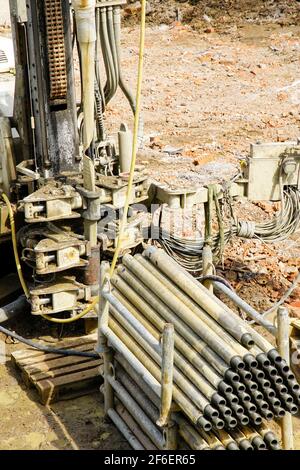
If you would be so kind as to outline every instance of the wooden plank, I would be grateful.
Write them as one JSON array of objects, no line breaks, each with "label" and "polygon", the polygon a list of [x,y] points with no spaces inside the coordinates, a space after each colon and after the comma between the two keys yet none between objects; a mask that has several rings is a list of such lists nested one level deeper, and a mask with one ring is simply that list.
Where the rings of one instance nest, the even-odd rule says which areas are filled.
[{"label": "wooden plank", "polygon": [[[39,381],[34,384],[39,393],[42,403],[48,404],[56,400],[68,397],[70,398],[70,394],[73,396],[78,396],[78,394],[86,394],[87,388],[96,382],[102,381],[98,371],[99,364],[91,369],[66,375],[61,377],[56,377]],[[79,390],[76,388],[80,386]]]},{"label": "wooden plank", "polygon": [[76,383],[89,378],[94,377],[99,377],[99,370],[98,372],[99,363],[98,366],[91,368],[93,369],[86,370],[76,373],[68,374],[62,377],[56,377],[49,379],[42,380],[37,382],[37,386],[42,390],[47,390],[47,388],[52,388],[53,386],[68,385],[66,384]]},{"label": "wooden plank", "polygon": [[[57,378],[55,377],[65,376],[65,377],[74,372],[78,372],[90,369],[100,365],[101,361],[100,358],[92,361],[90,360],[79,364],[75,364],[71,366],[69,365],[54,370],[50,370],[46,372],[42,372],[34,374],[30,374],[32,381],[37,382],[50,378]],[[25,369],[26,373],[29,372]]]},{"label": "wooden plank", "polygon": [[[103,362],[101,358],[93,358],[77,356],[67,356],[35,350],[29,349],[14,352],[11,356],[14,363],[20,370],[25,384],[29,387],[34,386],[40,397],[42,403],[47,404],[58,399],[67,398],[75,396],[80,396],[91,392],[91,387],[95,388],[95,384],[103,381],[99,372],[99,367]],[[55,345],[55,348],[68,349],[73,349],[84,352],[90,351],[94,351],[97,339],[95,335],[89,335],[88,337],[78,338],[72,338]]]},{"label": "wooden plank", "polygon": [[39,363],[35,364],[23,365],[22,366],[27,373],[34,375],[41,373],[46,373],[50,371],[56,370],[60,370],[62,368],[73,365],[79,365],[79,364],[91,361],[94,358],[84,357],[68,356],[64,362],[60,359],[56,359],[48,361],[43,361]]}]

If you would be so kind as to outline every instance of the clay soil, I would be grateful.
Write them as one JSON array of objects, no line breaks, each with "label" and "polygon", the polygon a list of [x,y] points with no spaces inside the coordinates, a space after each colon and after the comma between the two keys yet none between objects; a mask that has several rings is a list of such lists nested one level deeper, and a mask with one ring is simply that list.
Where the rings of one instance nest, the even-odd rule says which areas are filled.
[{"label": "clay soil", "polygon": [[[208,182],[221,181],[237,174],[241,161],[247,157],[250,143],[257,141],[281,141],[298,138],[300,121],[299,109],[300,99],[299,54],[300,50],[299,27],[300,4],[295,1],[265,1],[181,2],[152,0],[149,4],[143,94],[143,113],[145,125],[145,147],[139,154],[139,163],[145,165],[151,178],[170,187],[202,186]],[[100,393],[56,404],[47,409],[39,404],[35,392],[27,390],[11,365],[9,355],[12,350],[23,348],[18,344],[6,344],[7,363],[0,366],[0,410],[1,416],[0,449],[114,449],[129,448],[114,427],[103,420],[103,407]],[[286,242],[267,246],[259,241],[233,240],[226,249],[223,265],[218,266],[219,273],[225,275],[243,298],[262,312],[279,299],[293,280],[300,266],[300,242],[298,233]],[[122,39],[123,46],[122,57],[124,76],[134,90],[137,67],[139,30],[136,24],[140,2],[131,2],[127,10]],[[53,342],[61,332],[29,316],[11,327],[29,337],[45,338]],[[120,122],[132,123],[128,105],[119,92],[108,107],[106,121],[107,130],[114,135]],[[235,206],[236,214],[250,220],[263,220],[274,215],[279,205],[267,203],[255,204],[238,201]],[[288,302],[294,316],[300,316],[300,289],[296,289]],[[300,421],[295,417],[296,446],[300,449]],[[75,332],[66,328],[62,336],[72,336]],[[178,150],[175,156],[167,152],[168,146]]]}]

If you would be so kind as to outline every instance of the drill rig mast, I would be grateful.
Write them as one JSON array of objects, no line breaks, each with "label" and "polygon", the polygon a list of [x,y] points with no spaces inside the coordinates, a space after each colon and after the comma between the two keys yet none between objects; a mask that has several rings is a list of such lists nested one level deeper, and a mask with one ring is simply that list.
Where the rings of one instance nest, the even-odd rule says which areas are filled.
[{"label": "drill rig mast", "polygon": [[[135,111],[134,99],[123,80],[120,69],[120,10],[125,1],[65,0],[10,0],[12,31],[15,52],[16,72],[14,106],[13,116],[1,118],[1,137],[5,150],[2,156],[2,188],[15,208],[19,247],[30,288],[30,301],[33,314],[49,315],[66,312],[70,319],[83,309],[99,292],[99,249],[106,256],[111,257],[115,251],[121,215],[126,199],[131,151],[131,134],[126,124],[121,123],[118,148],[104,130],[104,114],[105,108],[120,86],[129,101],[131,109]],[[148,215],[133,208],[127,220],[123,252],[142,242],[142,231]],[[130,195],[130,204],[142,202],[148,198],[148,183],[142,167],[135,172],[133,190]],[[6,212],[5,230],[0,231],[0,239],[7,235],[8,217]],[[78,60],[79,68],[77,75],[74,65]],[[2,218],[6,209],[3,204]],[[107,80],[104,87],[103,76]]]}]

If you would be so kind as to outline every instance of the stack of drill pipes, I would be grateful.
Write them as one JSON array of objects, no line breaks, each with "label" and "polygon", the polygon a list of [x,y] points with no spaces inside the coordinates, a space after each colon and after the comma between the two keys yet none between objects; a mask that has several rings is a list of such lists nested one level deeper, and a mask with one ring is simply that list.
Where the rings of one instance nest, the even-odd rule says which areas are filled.
[{"label": "stack of drill pipes", "polygon": [[119,430],[123,435],[134,450],[146,450],[143,446],[139,441],[133,434],[130,429],[123,420],[114,409],[109,409],[108,411],[108,415],[112,421]]},{"label": "stack of drill pipes", "polygon": [[[201,391],[204,394],[213,400],[213,395],[217,392],[204,378],[199,375],[179,353],[175,353],[175,363],[182,371]],[[146,336],[139,336],[139,331],[137,328],[133,328],[132,325],[125,316],[122,316],[122,313],[116,309],[111,304],[110,311],[114,317],[117,321],[123,327],[136,339],[140,338],[140,344],[151,354],[155,361],[159,364],[161,363],[161,356],[157,350],[152,346],[154,345],[147,341]],[[159,343],[160,334],[156,330],[155,336]],[[219,398],[215,397],[216,401]]]},{"label": "stack of drill pipes", "polygon": [[[152,349],[145,340],[143,340],[129,324],[122,320],[112,308],[112,312],[115,319],[117,318],[118,322],[111,318],[109,321],[109,326],[124,342],[126,346],[134,352],[144,365],[148,367],[151,373],[158,378],[160,375],[160,371],[161,357],[156,353]],[[175,366],[174,368],[174,400],[177,401],[177,390],[181,390],[193,406],[200,410],[208,419],[213,421],[217,425],[221,425],[221,421],[218,417],[218,412],[211,406],[208,398],[207,398],[197,389],[193,385]]]},{"label": "stack of drill pipes", "polygon": [[254,450],[254,449],[251,443],[242,432],[238,429],[233,429],[235,430],[230,430],[230,434],[239,446],[240,450]]},{"label": "stack of drill pipes", "polygon": [[[178,334],[175,334],[175,345],[182,353],[182,355],[175,350],[175,363],[181,370],[210,400],[217,405],[221,404],[225,405],[225,401],[221,399],[220,395],[217,393],[218,389],[222,393],[227,394],[232,392],[232,388],[222,380],[222,377],[215,372],[201,357],[197,357],[197,353],[189,346],[184,342]],[[159,338],[164,326],[164,322],[157,315],[154,311],[150,317],[158,329],[151,328],[151,332],[154,337]],[[142,315],[121,296],[119,296],[118,291],[114,290],[114,296],[118,296],[121,303],[126,306],[136,318],[143,322]],[[119,315],[115,318],[121,323],[125,321]],[[146,319],[145,328],[149,322]],[[192,367],[195,365],[197,370]]]},{"label": "stack of drill pipes", "polygon": [[278,450],[279,448],[279,442],[276,436],[273,431],[266,426],[265,423],[261,423],[263,424],[257,428],[257,431],[261,436],[264,440],[268,447],[273,450]]},{"label": "stack of drill pipes", "polygon": [[149,437],[156,447],[162,449],[164,445],[164,441],[163,436],[156,426],[152,422],[146,415],[142,409],[137,403],[134,399],[120,383],[112,376],[108,376],[107,378],[121,402],[126,408],[134,419],[145,433]]},{"label": "stack of drill pipes", "polygon": [[[197,406],[201,406],[207,415],[209,408],[203,402],[203,398],[216,405],[216,406],[223,405],[225,412],[225,406],[226,402],[206,380],[188,364],[188,363],[179,353],[175,352],[174,357],[176,367],[174,370],[174,382],[178,384],[181,389],[190,397]],[[161,365],[161,358],[147,343],[143,338],[139,337],[137,333],[118,312],[111,308],[111,312],[119,324],[126,329],[129,333],[136,341],[140,341],[140,344],[143,348],[154,360],[157,364]],[[200,400],[196,398],[197,396],[194,391],[192,384],[196,386],[198,391],[200,391]],[[159,337],[159,333],[157,333],[157,337]]]},{"label": "stack of drill pipes", "polygon": [[138,424],[132,417],[125,407],[119,403],[115,406],[116,411],[118,414],[123,420],[129,428],[130,430],[141,443],[147,451],[148,450],[157,450],[157,448],[142,430],[140,426]]},{"label": "stack of drill pipes", "polygon": [[[179,317],[193,329],[206,343],[229,364],[235,369],[244,368],[244,364],[240,355],[236,351],[232,345],[233,341],[229,344],[224,338],[224,330],[220,329],[218,332],[219,336],[201,319],[179,299],[174,296],[170,296],[169,290],[130,255],[125,255],[123,258],[123,265],[127,268],[138,278],[154,293],[165,303],[169,306],[172,311],[177,313]],[[246,349],[239,345],[241,353],[247,353]]]},{"label": "stack of drill pipes", "polygon": [[175,420],[178,426],[178,430],[180,435],[183,439],[189,446],[193,450],[211,450],[210,446],[205,439],[200,436],[200,435],[195,429],[184,417],[179,414],[176,414]]},{"label": "stack of drill pipes", "polygon": [[[140,293],[142,297],[142,304],[146,299],[152,306],[153,304],[153,298],[154,292],[151,299],[149,299],[149,292],[146,292],[145,285],[132,277],[132,274],[127,270],[125,270],[120,267],[119,269],[119,273],[122,277],[124,279],[130,284]],[[272,414],[269,409],[268,411],[264,410],[264,411],[260,409],[260,413],[268,419],[271,419],[272,415]],[[259,408],[267,406],[267,403],[262,399],[265,397],[260,394],[260,398],[258,403],[257,401],[257,405],[260,407]],[[117,284],[118,289],[122,290],[122,285],[120,288],[120,282],[117,277],[113,277],[112,281],[116,286]],[[166,309],[165,304],[161,303],[161,305],[164,310],[164,312],[160,311],[162,310],[157,309],[157,305],[155,305],[157,311],[163,316],[166,311]],[[145,311],[144,307],[143,305],[141,309],[141,302],[135,302],[133,298],[129,299],[138,306],[140,310]],[[171,316],[168,316],[164,318],[166,319],[167,317],[167,321],[173,321],[173,322],[178,332],[178,327],[176,323],[169,317]],[[248,357],[250,356],[250,365],[254,360],[254,365],[258,365],[257,364],[254,357],[250,355]],[[133,294],[130,291],[128,296],[128,292],[124,293],[124,288],[123,290],[122,294],[123,293],[127,298]],[[284,410],[281,409],[276,407],[275,411],[279,413],[284,413]],[[148,315],[148,320],[153,321],[153,316],[154,318],[153,311],[152,314]],[[254,368],[252,371],[254,375],[259,371]],[[251,386],[252,382],[253,381],[246,381],[247,385]],[[293,403],[293,411],[294,413],[296,409]],[[254,396],[257,392],[253,392],[253,396],[256,401],[256,399]],[[257,418],[255,422],[258,424],[258,416],[255,417]],[[130,277],[131,275],[131,282],[128,278],[128,276]],[[136,287],[139,283],[138,289],[136,289]],[[155,276],[157,277],[160,275],[158,274]],[[266,384],[269,382],[265,380]],[[233,371],[228,371],[228,373],[232,372]],[[244,424],[248,424],[245,421]],[[128,285],[127,287],[127,291],[128,291]],[[159,329],[159,325],[155,325],[158,326]],[[293,386],[297,386],[297,384],[295,385]],[[251,405],[252,407],[253,409],[253,405]],[[144,293],[143,291],[144,288]],[[183,335],[185,334],[184,332]],[[248,363],[249,365],[249,360]]]},{"label": "stack of drill pipes", "polygon": [[[208,395],[212,404],[217,406],[221,412],[228,416],[228,410],[225,401],[221,400],[217,390],[224,394],[225,398],[229,401],[231,407],[237,415],[240,421],[244,424],[249,423],[249,418],[245,415],[243,407],[237,405],[238,399],[232,392],[232,387],[225,383],[220,375],[206,362],[199,356],[198,358],[196,353],[176,332],[175,336],[175,365],[179,367],[184,374],[192,381],[194,385],[199,386],[200,382],[200,388],[208,398],[206,389],[205,392],[202,387],[210,382],[212,394]],[[164,323],[154,310],[143,302],[143,312],[147,318],[153,322],[157,329],[152,328],[151,331],[154,336],[158,338],[163,327]],[[141,319],[142,317],[141,313],[131,305],[114,289],[113,294],[119,298],[120,302],[126,306],[136,318]],[[124,283],[124,291],[130,298],[130,287]],[[112,283],[116,284],[120,287],[117,281],[118,276],[116,274],[112,279]],[[239,376],[231,372],[230,378],[236,376],[238,381]],[[232,418],[225,419],[233,424]],[[147,319],[143,326],[147,327],[148,321]],[[124,281],[120,280],[121,288]],[[181,350],[182,356],[176,350]],[[119,322],[125,321],[118,318]],[[196,370],[192,367],[196,365]],[[186,361],[182,360],[186,357]],[[139,304],[140,309],[142,304]],[[233,396],[233,403],[231,401]]]},{"label": "stack of drill pipes", "polygon": [[[144,256],[150,260],[155,266],[158,266],[165,275],[170,278],[182,289],[188,294],[192,294],[192,298],[198,303],[199,295],[205,293],[206,297],[211,297],[214,303],[218,304],[222,308],[228,312],[234,320],[251,334],[256,344],[266,353],[272,350],[276,351],[273,346],[233,312],[227,305],[222,302],[216,297],[211,295],[192,275],[185,271],[161,250],[150,247],[144,252]],[[214,282],[217,288],[228,295],[239,306],[254,319],[256,320],[271,333],[275,335],[277,330],[268,320],[264,320],[258,312],[251,307],[226,286],[220,283]],[[178,275],[173,279],[175,271]]]},{"label": "stack of drill pipes", "polygon": [[[142,364],[146,366],[148,370],[157,381],[161,381],[161,372],[160,368],[143,350],[117,323],[114,320],[110,319],[110,326],[116,337],[121,338],[126,348],[130,350]],[[202,426],[209,430],[211,429],[211,424],[203,417],[203,413],[194,405],[184,392],[183,393],[175,383],[173,386],[173,398],[180,408],[184,410],[186,414],[194,424]],[[203,398],[202,401],[203,405],[209,405],[208,401]],[[196,396],[200,397],[199,392]]]},{"label": "stack of drill pipes", "polygon": [[[204,314],[208,319],[212,318],[227,331],[240,343],[248,347],[254,344],[254,343],[249,332],[243,324],[240,324],[240,328],[236,328],[236,324],[233,320],[232,315],[229,315],[223,304],[215,301],[215,296],[199,283],[197,284],[191,284],[189,278],[183,270],[179,269],[174,269],[175,262],[163,251],[149,248],[142,254],[151,261],[155,265],[159,267],[160,271],[167,275],[178,287],[192,298],[206,313],[206,315]],[[159,258],[163,256],[163,261]]]},{"label": "stack of drill pipes", "polygon": [[[130,394],[135,397],[137,402],[152,421],[155,423],[159,415],[158,409],[159,407],[159,401],[150,388],[145,384],[141,378],[122,356],[116,354],[117,365],[116,370],[117,377]],[[192,450],[210,450],[209,444],[199,435],[199,431],[194,428],[180,413],[173,413],[172,417],[179,426],[179,433]],[[215,441],[213,436],[210,441],[212,447],[220,446],[220,443],[228,450],[238,450],[240,444],[242,449],[245,450],[253,448],[250,442],[243,433],[239,429],[235,434],[237,441],[226,431],[214,429],[213,432],[220,442]],[[275,450],[279,448],[278,440],[274,433],[264,423],[256,430],[249,427],[253,433],[253,437],[261,436],[268,448]]]},{"label": "stack of drill pipes", "polygon": [[245,436],[251,443],[251,444],[255,449],[260,450],[265,450],[268,448],[267,447],[263,439],[257,431],[256,431],[251,428],[246,426],[245,428],[244,426],[242,431]]},{"label": "stack of drill pipes", "polygon": [[[221,307],[231,316],[231,320],[244,331],[245,328],[252,336],[257,346],[265,353],[270,360],[276,363],[276,365],[287,378],[290,383],[290,388],[297,387],[295,379],[292,375],[288,366],[274,346],[248,325],[225,305],[202,286],[188,273],[187,273],[181,268],[164,252],[151,247],[144,252],[144,256],[150,259],[151,263],[155,264],[181,288],[188,294],[192,296],[197,303],[201,304],[201,296],[203,296],[203,291],[207,298],[211,296],[211,300]],[[262,325],[274,334],[278,333],[272,324],[264,319]],[[257,319],[261,318],[260,317],[259,313],[253,310],[252,315]],[[266,359],[264,353],[261,358],[257,359]],[[235,294],[233,295],[239,299],[239,297]],[[243,304],[248,305],[240,299]],[[250,361],[252,356],[250,353]],[[252,359],[256,360],[253,356]],[[231,292],[227,287],[229,292]]]},{"label": "stack of drill pipes", "polygon": [[[134,279],[128,271],[122,271],[122,278],[126,278],[127,284],[118,275],[114,275],[112,279],[112,284],[120,289],[124,295],[146,316],[147,320],[151,321],[155,324],[156,328],[160,331],[162,327],[162,320],[155,311],[156,310],[165,320],[173,323],[176,331],[175,338],[175,343],[176,347],[198,370],[203,375],[207,378],[214,387],[218,388],[220,392],[230,393],[231,389],[222,379],[220,373],[236,381],[240,378],[238,375],[229,370],[229,366],[216,354],[186,325],[180,320],[162,303],[158,299],[154,299],[154,294],[151,294],[139,281]],[[133,314],[140,318],[141,315],[138,314],[136,309],[126,302],[126,304]],[[139,297],[128,285],[132,284],[132,280],[134,287],[143,297]],[[114,291],[114,295],[119,297],[120,301],[123,302],[124,298]],[[204,357],[198,356],[199,351]],[[149,304],[154,306],[155,310],[151,308]],[[183,340],[189,341],[190,345]],[[213,367],[207,362],[210,361]]]},{"label": "stack of drill pipes", "polygon": [[173,375],[174,349],[174,326],[171,324],[164,324],[162,338],[162,347],[160,343],[160,335],[157,335],[157,340],[123,305],[102,285],[101,297],[108,302],[118,316],[118,320],[122,323],[125,319],[125,325],[129,324],[131,329],[137,337],[142,339],[149,347],[151,351],[153,350],[158,358],[160,358],[161,372],[161,381],[162,385],[161,390],[161,414],[159,420],[160,426],[165,426],[167,423],[172,401]]},{"label": "stack of drill pipes", "polygon": [[115,353],[114,357],[116,361],[118,366],[120,365],[121,367],[132,380],[142,391],[157,408],[161,407],[160,406],[160,399],[147,384],[143,379],[139,373],[132,367],[120,353]]},{"label": "stack of drill pipes", "polygon": [[[113,290],[113,294],[148,330],[154,336],[163,331],[164,322],[160,316],[156,312],[156,311],[140,298],[135,293],[118,275],[115,275],[112,280],[115,286],[116,286]],[[207,379],[215,389],[219,390],[219,392],[228,393],[232,392],[232,388],[224,382],[222,377],[205,359],[200,356],[198,352],[194,349],[177,333],[175,333],[175,346],[182,355],[188,359],[190,363],[199,371],[201,375]],[[229,368],[225,362],[222,372],[226,371]],[[141,310],[140,311],[132,305],[138,305]],[[124,296],[116,287],[126,294]],[[195,341],[198,347],[199,346],[196,339]],[[128,300],[132,301],[131,305]]]},{"label": "stack of drill pipes", "polygon": [[224,446],[226,449],[227,450],[235,450],[233,451],[239,450],[239,446],[238,445],[232,437],[226,432],[227,431],[214,429],[213,431],[214,433]]},{"label": "stack of drill pipes", "polygon": [[[249,333],[253,334],[253,330],[241,319],[236,315],[222,302],[214,296],[197,281],[192,275],[185,271],[161,249],[157,249],[153,247],[150,247],[142,254],[156,266],[168,277],[174,282],[185,292],[189,295],[212,316],[216,317],[212,310],[207,308],[208,304],[212,307],[217,304],[219,308],[231,315],[239,324],[239,325]],[[248,309],[247,313],[274,335],[276,333],[276,329],[271,322],[262,318],[260,314],[243,301],[227,287],[220,283],[214,282],[214,285],[227,294],[235,302],[239,302],[242,309]],[[216,318],[215,319],[221,324],[220,319]]]},{"label": "stack of drill pipes", "polygon": [[[128,299],[140,311],[144,314],[149,321],[153,322],[157,328],[160,328],[161,322],[159,315],[166,321],[173,323],[176,331],[175,338],[175,342],[181,337],[198,353],[206,363],[207,366],[211,365],[212,375],[205,371],[207,378],[214,381],[214,372],[224,375],[231,367],[213,350],[186,324],[171,310],[150,291],[146,288],[144,284],[123,268],[119,267],[118,271],[120,275],[113,275],[111,282],[119,289],[123,296],[119,300]],[[121,294],[117,291],[116,296]]]},{"label": "stack of drill pipes", "polygon": [[[159,380],[155,379],[147,369],[111,330],[108,326],[109,314],[109,304],[102,294],[100,297],[99,314],[98,337],[98,344],[100,348],[103,347],[103,337],[107,338],[111,346],[118,352],[125,357],[128,362],[141,376],[148,385],[159,398],[161,395],[161,387]],[[106,266],[101,265],[101,293],[105,293],[105,278]]]},{"label": "stack of drill pipes", "polygon": [[[238,353],[245,354],[244,359],[247,365],[252,363],[254,358],[249,353],[246,349],[241,347],[241,346],[230,334],[223,330],[215,320],[208,316],[206,311],[205,311],[195,302],[164,275],[151,263],[142,256],[136,254],[135,259],[144,266],[144,268],[154,276],[178,298],[207,324],[212,329],[219,335],[221,331],[225,340],[231,343]],[[236,332],[239,331],[238,335],[243,343],[247,343],[247,349],[255,344],[251,339],[251,335],[247,333],[245,328],[237,328],[235,319],[236,315],[231,312],[230,315],[227,315],[228,323],[232,323],[232,327]],[[226,310],[224,306],[222,304],[222,310]]]},{"label": "stack of drill pipes", "polygon": [[116,376],[117,378],[131,395],[147,415],[152,421],[152,422],[156,423],[159,418],[159,414],[158,407],[155,406],[147,396],[135,382],[131,378],[119,364],[116,368]]},{"label": "stack of drill pipes", "polygon": [[[139,405],[152,421],[155,423],[159,416],[159,412],[157,408],[135,382],[129,376],[119,365],[116,370],[117,377],[125,388],[135,399]],[[210,448],[206,441],[201,437],[189,422],[177,413],[173,415],[179,429],[179,433],[188,445],[194,450],[210,450]]]}]

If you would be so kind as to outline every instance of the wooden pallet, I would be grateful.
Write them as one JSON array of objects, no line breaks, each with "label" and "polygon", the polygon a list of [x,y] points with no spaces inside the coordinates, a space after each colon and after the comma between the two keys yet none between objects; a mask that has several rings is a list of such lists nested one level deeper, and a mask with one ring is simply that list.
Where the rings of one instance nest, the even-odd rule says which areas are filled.
[{"label": "wooden pallet", "polygon": [[[102,379],[99,371],[99,367],[103,362],[101,358],[97,359],[85,357],[73,356],[60,356],[56,354],[43,352],[29,348],[28,349],[15,351],[11,355],[12,361],[21,372],[25,384],[29,387],[34,387],[37,391],[41,401],[45,406],[59,400],[68,399],[84,395],[99,388]],[[59,343],[56,347],[66,349],[76,349],[77,351],[94,352],[96,341],[95,335],[87,337],[79,338]]]}]

